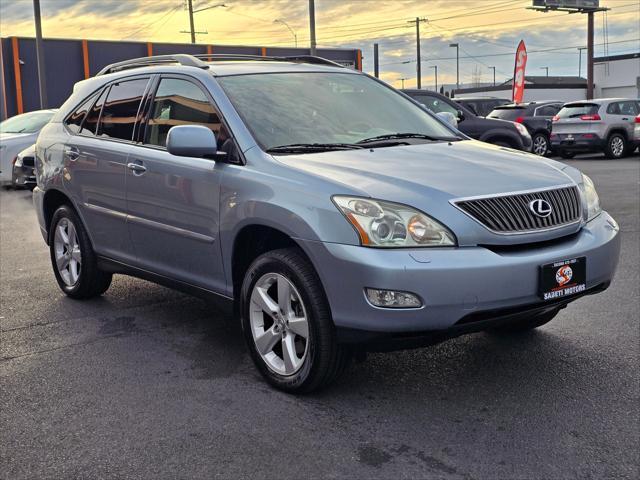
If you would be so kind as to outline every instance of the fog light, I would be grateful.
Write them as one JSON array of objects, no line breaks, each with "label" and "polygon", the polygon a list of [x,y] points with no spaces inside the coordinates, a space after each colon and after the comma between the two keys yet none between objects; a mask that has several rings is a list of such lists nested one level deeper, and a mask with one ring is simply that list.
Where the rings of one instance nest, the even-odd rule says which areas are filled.
[{"label": "fog light", "polygon": [[365,290],[368,301],[374,306],[384,308],[418,308],[422,306],[422,303],[419,297],[415,294],[408,292],[387,290],[367,288]]}]

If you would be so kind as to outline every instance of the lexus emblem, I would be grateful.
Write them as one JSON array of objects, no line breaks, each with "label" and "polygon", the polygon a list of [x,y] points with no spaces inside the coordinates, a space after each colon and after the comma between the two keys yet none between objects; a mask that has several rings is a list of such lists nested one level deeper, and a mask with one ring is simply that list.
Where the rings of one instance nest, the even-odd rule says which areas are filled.
[{"label": "lexus emblem", "polygon": [[548,217],[552,213],[552,208],[550,204],[546,201],[542,199],[534,199],[529,204],[529,208],[533,213],[535,215],[542,218]]}]

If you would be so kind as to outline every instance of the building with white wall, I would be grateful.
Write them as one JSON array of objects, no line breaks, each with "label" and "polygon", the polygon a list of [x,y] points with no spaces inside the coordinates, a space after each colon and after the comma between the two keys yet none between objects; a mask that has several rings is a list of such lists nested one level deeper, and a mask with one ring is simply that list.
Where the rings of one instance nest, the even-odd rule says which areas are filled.
[{"label": "building with white wall", "polygon": [[640,98],[640,53],[635,53],[631,54],[615,55],[604,57],[600,57],[594,58],[594,75],[595,93],[597,97],[604,98],[613,98],[617,97],[630,98]]},{"label": "building with white wall", "polygon": [[[586,79],[579,77],[555,76],[525,76],[524,102],[553,100],[565,102],[586,99],[586,91],[587,83]],[[512,81],[510,80],[499,85],[473,88],[466,88],[455,90],[455,98],[473,97],[482,96],[488,96],[500,98],[511,99],[512,91]]]}]

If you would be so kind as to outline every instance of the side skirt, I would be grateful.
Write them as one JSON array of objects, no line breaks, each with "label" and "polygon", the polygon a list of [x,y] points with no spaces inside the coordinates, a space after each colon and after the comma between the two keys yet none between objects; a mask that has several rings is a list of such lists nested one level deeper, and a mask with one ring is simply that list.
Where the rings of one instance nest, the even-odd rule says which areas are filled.
[{"label": "side skirt", "polygon": [[108,258],[109,257],[98,256],[98,268],[104,271],[116,274],[122,274],[150,281],[169,288],[204,299],[216,305],[225,314],[230,315],[234,314],[234,299],[224,295],[207,289],[161,275]]}]

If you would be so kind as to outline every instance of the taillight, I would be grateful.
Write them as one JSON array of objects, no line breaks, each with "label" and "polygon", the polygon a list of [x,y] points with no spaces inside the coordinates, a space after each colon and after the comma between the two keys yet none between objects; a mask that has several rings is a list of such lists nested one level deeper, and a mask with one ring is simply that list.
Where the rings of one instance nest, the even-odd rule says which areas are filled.
[{"label": "taillight", "polygon": [[580,119],[586,121],[597,121],[601,120],[601,117],[598,115],[600,114],[587,114],[589,115],[584,115],[580,116]]},{"label": "taillight", "polygon": [[639,115],[635,117],[635,122],[636,124],[640,124],[640,115]]},{"label": "taillight", "polygon": [[515,119],[515,122],[519,123],[523,123],[524,119],[524,117],[520,116]]},{"label": "taillight", "polygon": [[587,133],[589,134],[583,134],[582,137],[586,139],[590,139],[595,138],[595,135],[593,134]]},{"label": "taillight", "polygon": [[559,121],[560,117],[557,115],[555,115],[554,117],[553,115],[552,122],[556,122]]}]

